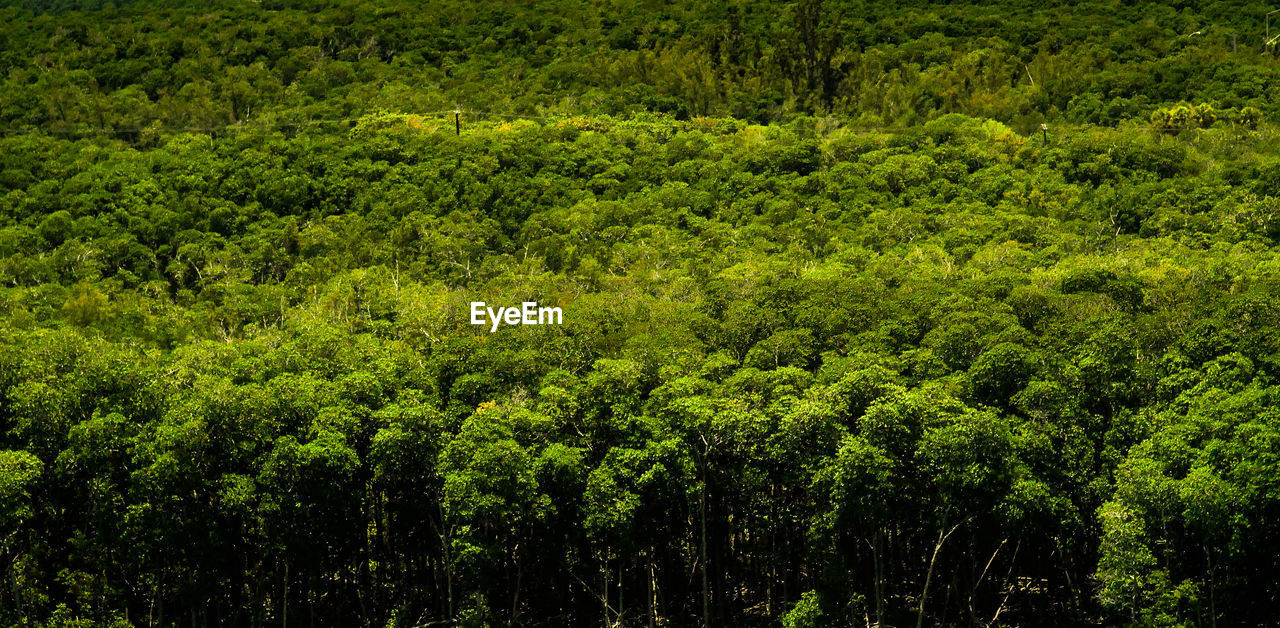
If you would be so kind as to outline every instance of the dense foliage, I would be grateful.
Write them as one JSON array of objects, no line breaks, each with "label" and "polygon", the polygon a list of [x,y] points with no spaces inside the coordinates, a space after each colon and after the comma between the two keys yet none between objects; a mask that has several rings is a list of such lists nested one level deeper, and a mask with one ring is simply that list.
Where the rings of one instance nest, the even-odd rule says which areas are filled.
[{"label": "dense foliage", "polygon": [[[194,8],[59,2],[3,11],[0,155],[0,623],[20,625],[779,625],[1271,624],[1280,604],[1280,150],[1272,57],[1257,54],[1261,6],[1217,4],[1202,10],[1105,2],[1090,7],[761,5],[682,6],[482,3],[291,8],[267,2]],[[470,325],[469,302],[559,304],[564,325],[489,329]],[[432,115],[460,100],[477,109],[530,114],[523,120]]]},{"label": "dense foliage", "polygon": [[359,3],[348,0],[217,0],[197,3],[120,1],[121,9],[101,0],[0,0],[0,126],[135,136],[147,127],[198,129],[253,122],[297,123],[303,120],[345,118],[382,109],[420,113],[455,108],[519,114],[628,114],[640,111],[665,112],[680,118],[727,115],[761,124],[817,112],[840,114],[862,126],[912,125],[948,112],[995,118],[1024,133],[1047,121],[1114,125],[1184,100],[1235,112],[1249,106],[1272,119],[1280,115],[1280,69],[1274,55],[1280,15],[1265,16],[1274,6],[1236,0],[1213,2],[957,2],[809,0],[788,3],[733,0],[722,2],[668,2],[555,0],[552,4],[459,0]]}]

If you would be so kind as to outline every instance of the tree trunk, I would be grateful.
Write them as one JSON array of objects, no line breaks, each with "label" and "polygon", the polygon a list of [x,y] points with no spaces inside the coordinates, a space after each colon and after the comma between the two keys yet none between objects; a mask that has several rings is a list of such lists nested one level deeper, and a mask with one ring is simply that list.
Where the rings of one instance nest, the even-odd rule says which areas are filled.
[{"label": "tree trunk", "polygon": [[876,625],[884,626],[884,610],[883,571],[883,558],[882,554],[883,538],[882,528],[877,528],[872,541],[873,571]]},{"label": "tree trunk", "polygon": [[649,581],[648,620],[649,628],[655,628],[656,624],[657,588],[657,584],[655,572],[655,561],[654,559],[655,549],[652,544],[649,549],[648,560]]},{"label": "tree trunk", "polygon": [[287,628],[288,610],[289,571],[289,566],[286,562],[284,570],[284,583],[281,606],[282,610],[282,628]]},{"label": "tree trunk", "polygon": [[701,486],[700,509],[700,558],[702,593],[702,605],[704,626],[711,626],[710,615],[710,595],[708,582],[707,565],[708,561],[706,519],[706,484],[705,461],[703,479]]},{"label": "tree trunk", "polygon": [[[926,574],[926,578],[918,607],[918,614],[916,628],[921,628],[923,624],[925,605],[934,569],[937,556],[944,543],[955,530],[965,522],[955,524],[950,530],[940,529],[937,542],[935,544],[928,566]],[[945,518],[943,526],[945,529]]]},{"label": "tree trunk", "polygon": [[518,616],[520,591],[523,570],[517,555],[516,566],[516,572],[514,582],[514,588],[511,611],[510,622],[513,626],[515,624]]}]

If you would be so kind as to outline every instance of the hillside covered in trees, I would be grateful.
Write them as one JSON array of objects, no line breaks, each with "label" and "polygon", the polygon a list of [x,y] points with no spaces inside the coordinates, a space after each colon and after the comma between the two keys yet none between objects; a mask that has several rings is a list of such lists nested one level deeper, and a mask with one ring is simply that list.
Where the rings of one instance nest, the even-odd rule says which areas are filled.
[{"label": "hillside covered in trees", "polygon": [[[6,2],[0,25],[0,624],[20,626],[815,626],[1272,625],[1280,616],[1280,108],[1280,71],[1265,38],[1280,35],[1264,4],[1234,3],[605,2],[120,2]],[[470,302],[561,306],[564,324],[499,328],[471,325]]]}]

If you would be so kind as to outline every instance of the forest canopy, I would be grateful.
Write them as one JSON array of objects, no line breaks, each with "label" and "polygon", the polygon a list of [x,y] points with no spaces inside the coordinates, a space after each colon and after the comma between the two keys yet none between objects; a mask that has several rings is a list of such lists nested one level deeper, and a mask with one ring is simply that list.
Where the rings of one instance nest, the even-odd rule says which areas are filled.
[{"label": "forest canopy", "polygon": [[[62,2],[8,2],[0,16],[0,624],[24,626],[509,625],[548,626],[1263,625],[1275,622],[1280,589],[1280,138],[1265,6],[1246,3],[646,3]],[[564,324],[490,328],[469,323],[472,302],[560,306]]]},{"label": "forest canopy", "polygon": [[1251,2],[966,2],[952,3],[803,0],[799,2],[591,2],[568,0],[535,3],[438,1],[433,3],[326,1],[103,2],[99,0],[5,0],[0,3],[0,93],[0,126],[125,134],[151,127],[192,129],[353,117],[382,110],[411,113],[463,109],[521,115],[629,115],[639,112],[667,113],[681,119],[699,116],[732,117],[756,123],[784,122],[802,115],[835,114],[861,126],[911,126],[951,112],[996,119],[1026,134],[1044,121],[1114,125],[1178,103],[1205,104],[1235,116],[1246,107],[1272,120],[1280,113],[1275,92],[1279,83],[1270,6]]}]

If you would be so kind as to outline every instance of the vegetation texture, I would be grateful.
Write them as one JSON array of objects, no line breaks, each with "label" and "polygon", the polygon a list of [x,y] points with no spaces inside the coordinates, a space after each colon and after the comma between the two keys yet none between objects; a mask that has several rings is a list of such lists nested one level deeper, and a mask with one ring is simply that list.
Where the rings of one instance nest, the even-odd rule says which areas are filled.
[{"label": "vegetation texture", "polygon": [[[439,2],[428,4],[122,3],[53,0],[0,8],[0,624],[26,626],[572,626],[1273,625],[1280,617],[1280,187],[1280,69],[1266,44],[1268,6],[1245,3],[873,3]],[[528,300],[564,308],[563,326],[472,327],[470,301],[509,305]]]}]

